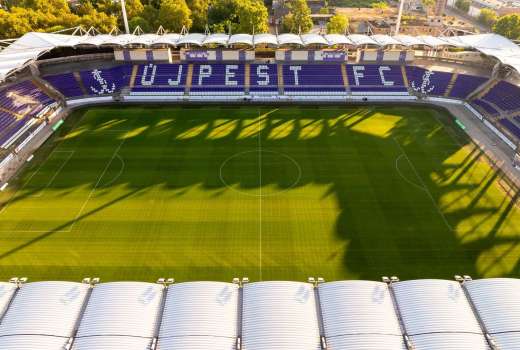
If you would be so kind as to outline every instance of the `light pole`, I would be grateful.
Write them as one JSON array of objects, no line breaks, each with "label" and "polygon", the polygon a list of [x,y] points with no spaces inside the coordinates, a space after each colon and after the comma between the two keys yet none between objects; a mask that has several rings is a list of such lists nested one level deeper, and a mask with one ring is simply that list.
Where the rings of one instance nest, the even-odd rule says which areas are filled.
[{"label": "light pole", "polygon": [[398,35],[399,33],[401,21],[402,14],[404,6],[404,4],[405,0],[400,0],[399,8],[398,13],[397,19],[396,21],[395,34],[393,35]]},{"label": "light pole", "polygon": [[120,0],[122,10],[123,20],[125,28],[125,30],[126,34],[130,34],[129,26],[128,21],[127,15],[126,11],[125,0]]}]

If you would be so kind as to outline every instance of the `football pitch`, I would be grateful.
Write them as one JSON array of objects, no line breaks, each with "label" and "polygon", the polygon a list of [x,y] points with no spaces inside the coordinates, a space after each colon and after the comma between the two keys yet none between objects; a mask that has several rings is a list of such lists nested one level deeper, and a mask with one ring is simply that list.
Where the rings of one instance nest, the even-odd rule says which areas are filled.
[{"label": "football pitch", "polygon": [[423,107],[366,106],[280,107],[145,106],[141,107],[101,107],[75,111],[37,153],[35,157],[0,196],[0,279],[5,280],[13,276],[27,276],[31,280],[79,280],[84,277],[100,277],[102,281],[123,280],[155,281],[157,277],[174,277],[178,280],[229,280],[247,275],[251,280],[306,280],[308,276],[336,279],[378,279],[383,275],[396,275],[402,278],[450,278],[455,274],[468,274],[474,277],[520,276],[520,212],[517,201],[517,190],[508,186],[509,181],[487,161],[482,151],[465,135],[447,112]]}]

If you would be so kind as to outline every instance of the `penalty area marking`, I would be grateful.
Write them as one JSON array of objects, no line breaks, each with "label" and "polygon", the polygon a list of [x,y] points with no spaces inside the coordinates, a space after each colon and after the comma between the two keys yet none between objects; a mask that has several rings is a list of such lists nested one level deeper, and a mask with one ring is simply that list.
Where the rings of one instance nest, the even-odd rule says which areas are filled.
[{"label": "penalty area marking", "polygon": [[424,191],[430,198],[434,206],[446,225],[450,231],[454,231],[452,226],[450,225],[445,216],[442,212],[430,191],[420,176],[415,166],[411,161],[406,152],[404,149],[395,138],[392,138],[398,147],[402,154],[407,160],[415,174],[417,178],[420,182],[421,186]]}]

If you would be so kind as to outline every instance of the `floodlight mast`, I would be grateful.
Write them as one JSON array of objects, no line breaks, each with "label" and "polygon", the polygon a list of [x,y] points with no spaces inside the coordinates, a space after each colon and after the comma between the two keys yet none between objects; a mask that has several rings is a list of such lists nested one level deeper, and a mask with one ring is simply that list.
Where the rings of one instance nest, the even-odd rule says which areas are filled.
[{"label": "floodlight mast", "polygon": [[130,34],[129,26],[128,21],[127,15],[126,11],[125,0],[120,0],[121,5],[122,9],[123,20],[125,28],[125,30],[126,34]]},{"label": "floodlight mast", "polygon": [[395,34],[393,35],[398,35],[399,33],[401,21],[402,14],[404,6],[404,4],[405,0],[400,0],[399,8],[398,13],[397,19],[396,21]]}]

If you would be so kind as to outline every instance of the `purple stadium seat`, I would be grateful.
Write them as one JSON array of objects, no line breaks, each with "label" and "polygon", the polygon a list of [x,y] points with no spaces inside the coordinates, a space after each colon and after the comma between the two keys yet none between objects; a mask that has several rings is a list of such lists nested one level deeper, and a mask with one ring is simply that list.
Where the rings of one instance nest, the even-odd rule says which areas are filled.
[{"label": "purple stadium seat", "polygon": [[47,80],[55,89],[62,93],[66,97],[70,97],[68,98],[83,96],[83,93],[75,78],[72,73],[63,73],[65,74],[52,75],[43,77],[43,79]]},{"label": "purple stadium seat", "polygon": [[516,125],[510,120],[506,118],[499,120],[499,123],[503,126],[515,136],[519,139],[520,139],[520,127],[519,127]]},{"label": "purple stadium seat", "polygon": [[194,64],[193,69],[193,75],[191,85],[191,92],[243,92],[244,88],[245,70],[245,64]]},{"label": "purple stadium seat", "polygon": [[434,71],[430,71],[420,67],[412,66],[407,66],[406,70],[410,88],[418,93],[437,96],[443,96],[446,91],[453,73]]},{"label": "purple stadium seat", "polygon": [[284,87],[285,91],[294,92],[298,91],[341,92],[345,91],[343,79],[341,71],[341,65],[337,64],[302,64],[300,65],[284,65],[283,69]]},{"label": "purple stadium seat", "polygon": [[185,89],[188,66],[187,64],[147,64],[139,66],[132,90],[132,92],[146,92],[151,93],[172,92],[183,93]]},{"label": "purple stadium seat", "polygon": [[250,91],[253,92],[269,91],[276,92],[278,91],[278,85],[277,64],[250,64]]},{"label": "purple stadium seat", "polygon": [[27,80],[10,86],[7,88],[0,90],[0,106],[3,110],[0,110],[0,144],[3,143],[23,127],[32,118],[38,114],[41,110],[55,101],[37,87],[31,81]]},{"label": "purple stadium seat", "polygon": [[397,65],[377,65],[347,65],[347,74],[351,91],[356,92],[405,92],[407,91],[402,74],[401,67]]},{"label": "purple stadium seat", "polygon": [[467,98],[475,89],[485,83],[488,79],[488,78],[463,74],[459,74],[453,86],[449,96],[452,97],[463,99]]},{"label": "purple stadium seat", "polygon": [[492,116],[497,116],[499,113],[495,108],[485,101],[481,99],[476,99],[472,101],[472,104],[478,106]]},{"label": "purple stadium seat", "polygon": [[81,71],[80,74],[84,86],[88,94],[93,95],[103,95],[116,93],[126,86],[128,86],[131,73],[132,66],[128,65],[121,65],[106,69],[97,69],[86,71]]},{"label": "purple stadium seat", "polygon": [[487,94],[481,98],[485,100],[493,103],[497,106],[504,111],[514,111],[520,109],[520,88],[517,86],[505,81],[501,81],[495,85]]}]

